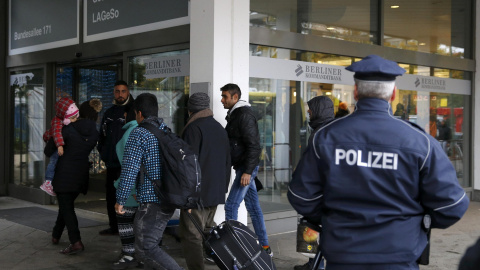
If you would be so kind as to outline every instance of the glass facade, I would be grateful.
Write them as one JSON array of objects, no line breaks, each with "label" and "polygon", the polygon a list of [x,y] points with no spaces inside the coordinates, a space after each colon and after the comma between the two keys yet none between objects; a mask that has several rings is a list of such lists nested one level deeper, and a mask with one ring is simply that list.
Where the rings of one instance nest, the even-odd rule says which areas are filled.
[{"label": "glass facade", "polygon": [[258,27],[262,27],[274,30],[294,32],[308,35],[312,35],[369,44],[377,44],[379,35],[378,30],[378,0],[285,0],[281,1],[271,0],[250,0],[250,25]]},{"label": "glass facade", "polygon": [[[327,96],[332,99],[336,113],[341,103],[346,107],[351,114],[355,108],[355,102],[353,94],[354,85],[312,82],[259,78],[251,77],[249,98],[253,109],[257,113],[262,151],[259,174],[259,178],[263,181],[266,189],[260,192],[262,200],[286,203],[285,195],[291,175],[305,148],[311,131],[308,125],[308,108],[307,101],[316,96]],[[469,142],[464,135],[470,133],[470,127],[464,119],[464,115],[471,115],[470,102],[471,95],[437,92],[415,91],[399,88],[396,98],[392,103],[393,113],[398,117],[415,123],[439,141],[450,159],[457,172],[457,176],[462,186],[467,187],[471,186],[469,175],[469,148]],[[268,47],[263,46],[251,45],[250,50],[252,56],[292,60],[313,63],[333,65],[344,67],[359,59],[349,57]],[[406,69],[408,74],[433,77],[462,79],[471,77],[471,73],[452,70],[401,64]],[[446,89],[447,92],[455,92],[455,89]]]},{"label": "glass facade", "polygon": [[165,122],[175,133],[180,134],[188,118],[187,105],[189,90],[189,76],[166,77],[162,77],[162,75],[154,76],[155,78],[146,75],[146,68],[145,61],[154,58],[169,57],[179,55],[188,55],[190,50],[176,51],[130,57],[128,60],[128,82],[130,85],[130,93],[135,97],[143,93],[151,93],[156,96],[159,104],[159,117],[163,118]]},{"label": "glass facade", "polygon": [[412,0],[402,1],[384,0],[384,29],[383,44],[389,47],[443,55],[459,58],[472,58],[471,48],[472,14],[472,0],[420,1]]},{"label": "glass facade", "polygon": [[[471,0],[422,1],[410,0],[399,1],[391,0],[381,1],[375,0],[250,0],[250,25],[280,31],[285,31],[367,44],[382,44],[388,47],[449,56],[460,58],[472,58],[471,36],[472,28],[472,16],[473,4]],[[379,37],[382,30],[383,36]]]},{"label": "glass facade", "polygon": [[10,90],[14,99],[13,114],[14,121],[13,140],[13,177],[11,181],[15,184],[28,187],[39,187],[43,181],[44,175],[44,153],[43,155],[44,143],[42,137],[45,130],[45,94],[44,69],[41,68],[37,69],[32,69],[10,72]]}]

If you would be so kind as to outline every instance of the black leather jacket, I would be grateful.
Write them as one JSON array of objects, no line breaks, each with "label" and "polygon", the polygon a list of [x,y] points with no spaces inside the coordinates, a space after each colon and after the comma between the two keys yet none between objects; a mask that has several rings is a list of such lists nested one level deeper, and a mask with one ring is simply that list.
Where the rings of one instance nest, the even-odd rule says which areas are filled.
[{"label": "black leather jacket", "polygon": [[260,141],[257,121],[252,110],[249,106],[237,107],[226,116],[227,123],[226,129],[230,142],[230,152],[234,169],[243,168],[245,173],[251,174],[255,168],[259,163],[259,157],[261,153]]},{"label": "black leather jacket", "polygon": [[100,137],[99,142],[97,146],[98,151],[100,152],[101,158],[104,161],[107,168],[116,168],[120,167],[120,163],[117,156],[116,151],[116,145],[123,135],[125,131],[122,128],[125,123],[125,105],[133,103],[134,99],[130,94],[128,102],[124,105],[114,105],[105,111],[102,121],[100,129]]}]

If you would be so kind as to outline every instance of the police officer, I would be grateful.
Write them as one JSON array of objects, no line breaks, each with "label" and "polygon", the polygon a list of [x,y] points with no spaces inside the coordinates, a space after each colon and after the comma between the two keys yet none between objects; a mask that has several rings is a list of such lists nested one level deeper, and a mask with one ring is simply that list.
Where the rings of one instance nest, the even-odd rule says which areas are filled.
[{"label": "police officer", "polygon": [[392,114],[390,103],[395,97],[395,78],[406,71],[395,63],[375,55],[371,55],[345,69],[354,72],[355,83],[354,96],[357,101],[355,110],[349,117],[339,118],[324,126],[315,133],[313,143],[298,164],[289,187],[288,199],[297,212],[314,222],[323,223],[321,246],[329,270],[342,270],[419,269],[417,261],[427,244],[427,235],[421,225],[425,214],[431,215],[431,228],[447,228],[459,220],[468,208],[469,200],[458,182],[455,170],[438,142],[415,124],[395,118]]}]

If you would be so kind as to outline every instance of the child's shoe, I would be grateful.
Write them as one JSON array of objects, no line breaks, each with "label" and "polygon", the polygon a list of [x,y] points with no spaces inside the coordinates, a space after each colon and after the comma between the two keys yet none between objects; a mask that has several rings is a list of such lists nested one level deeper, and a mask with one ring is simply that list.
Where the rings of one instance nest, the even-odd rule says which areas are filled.
[{"label": "child's shoe", "polygon": [[270,247],[271,246],[263,246],[263,248],[270,257],[273,257],[273,253]]},{"label": "child's shoe", "polygon": [[40,189],[44,191],[51,196],[56,196],[56,194],[53,190],[53,186],[51,185],[51,181],[45,181],[40,187]]}]

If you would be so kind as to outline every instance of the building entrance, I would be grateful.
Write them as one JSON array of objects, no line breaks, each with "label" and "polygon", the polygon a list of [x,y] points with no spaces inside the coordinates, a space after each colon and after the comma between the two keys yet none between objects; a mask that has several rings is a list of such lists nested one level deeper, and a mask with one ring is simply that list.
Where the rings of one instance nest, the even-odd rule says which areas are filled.
[{"label": "building entrance", "polygon": [[[100,126],[104,112],[112,105],[114,84],[120,77],[122,69],[121,62],[114,62],[110,63],[105,63],[90,65],[58,66],[56,70],[55,87],[55,96],[57,100],[65,96],[73,97],[78,106],[84,102],[94,98],[100,99],[103,105],[97,121],[97,129],[100,130]],[[103,162],[96,147],[91,153],[89,159],[91,164],[90,171],[89,189],[86,196],[79,196],[76,201],[76,207],[106,214],[105,189],[106,169]]]}]

